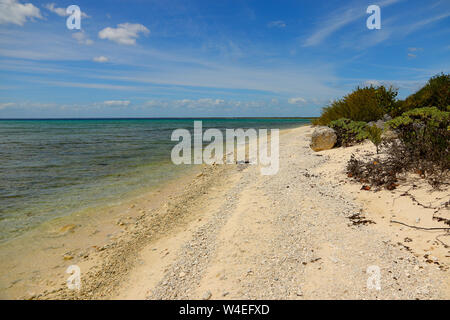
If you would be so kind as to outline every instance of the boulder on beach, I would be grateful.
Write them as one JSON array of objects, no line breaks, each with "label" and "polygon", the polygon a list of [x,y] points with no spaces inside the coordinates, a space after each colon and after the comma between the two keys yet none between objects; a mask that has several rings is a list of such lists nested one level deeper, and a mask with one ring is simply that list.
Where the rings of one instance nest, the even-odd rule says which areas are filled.
[{"label": "boulder on beach", "polygon": [[333,147],[336,143],[337,139],[337,136],[334,130],[328,127],[324,126],[320,126],[315,128],[314,132],[312,133],[311,142],[310,146],[312,150],[317,151],[327,150],[333,148]]}]

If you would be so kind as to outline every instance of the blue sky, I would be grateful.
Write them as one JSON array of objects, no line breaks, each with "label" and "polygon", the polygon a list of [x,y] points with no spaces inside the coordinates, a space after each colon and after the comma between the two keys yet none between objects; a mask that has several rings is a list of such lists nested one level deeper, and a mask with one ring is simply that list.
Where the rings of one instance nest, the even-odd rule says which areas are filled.
[{"label": "blue sky", "polygon": [[[100,0],[92,1],[72,0],[68,1],[0,0],[0,118],[77,117],[180,117],[213,116],[316,116],[331,99],[339,98],[359,85],[370,84],[395,85],[403,98],[421,87],[431,75],[450,71],[450,0],[419,0],[345,1],[340,0],[254,1],[228,1],[222,0],[188,1]],[[66,26],[65,8],[74,3],[82,9],[81,30],[69,30]],[[381,30],[370,30],[366,27],[367,7],[373,3],[381,7]]]}]

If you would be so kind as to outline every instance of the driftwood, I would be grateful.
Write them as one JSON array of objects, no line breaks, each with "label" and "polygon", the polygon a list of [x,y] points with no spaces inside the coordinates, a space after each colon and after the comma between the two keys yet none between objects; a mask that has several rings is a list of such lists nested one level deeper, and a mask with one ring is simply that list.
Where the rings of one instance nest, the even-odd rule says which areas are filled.
[{"label": "driftwood", "polygon": [[431,227],[433,228],[420,227],[409,225],[405,223],[393,220],[392,220],[389,222],[400,224],[411,228],[423,230],[450,230],[450,227]]},{"label": "driftwood", "polygon": [[445,248],[448,248],[449,246],[441,240],[440,241],[439,237],[446,236],[450,235],[450,228],[448,227],[431,227],[433,228],[427,227],[429,228],[424,227],[420,227],[409,225],[405,223],[393,220],[392,220],[389,222],[399,224],[412,228],[420,230],[432,231],[435,230],[443,230],[447,231],[446,233],[438,235],[435,239],[441,243]]}]

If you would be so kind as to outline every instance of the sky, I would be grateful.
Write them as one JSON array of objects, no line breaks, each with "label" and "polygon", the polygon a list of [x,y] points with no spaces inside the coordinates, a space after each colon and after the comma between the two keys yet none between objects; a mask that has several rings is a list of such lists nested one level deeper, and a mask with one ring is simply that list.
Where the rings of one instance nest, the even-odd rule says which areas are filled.
[{"label": "sky", "polygon": [[[419,89],[432,76],[450,70],[450,0],[384,0],[380,1],[304,0],[289,1],[202,0],[198,1],[144,0],[72,0],[68,1],[0,0],[0,118],[148,117],[317,116],[323,107],[359,86],[370,85],[391,85],[399,89],[399,97],[403,98]],[[68,29],[66,7],[76,4],[81,10],[81,29]],[[381,29],[369,29],[365,23],[372,14],[366,12],[369,5],[379,5],[381,15]]]}]

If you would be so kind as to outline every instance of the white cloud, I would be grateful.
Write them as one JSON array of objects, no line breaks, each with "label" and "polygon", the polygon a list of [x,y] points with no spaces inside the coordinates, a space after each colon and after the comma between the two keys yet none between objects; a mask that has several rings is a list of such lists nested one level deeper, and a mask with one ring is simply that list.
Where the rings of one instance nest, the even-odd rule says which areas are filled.
[{"label": "white cloud", "polygon": [[169,100],[171,101],[163,100],[150,100],[141,105],[145,108],[163,107],[164,108],[181,108],[197,110],[220,110],[237,108],[241,109],[246,108],[254,108],[269,105],[268,101],[248,101],[230,100],[207,98],[202,98],[198,99],[191,99]]},{"label": "white cloud", "polygon": [[286,27],[286,23],[285,22],[281,20],[276,20],[278,21],[272,21],[268,23],[268,27],[273,27],[282,28]]},{"label": "white cloud", "polygon": [[423,51],[423,48],[414,47],[410,47],[409,49],[408,47],[408,52],[407,56],[410,58],[416,58],[418,53],[419,52]]},{"label": "white cloud", "polygon": [[[55,7],[55,4],[53,3],[48,3],[50,4],[46,4],[44,7],[50,11],[62,17],[64,17],[69,15],[66,10],[66,8],[61,8]],[[85,18],[89,18],[89,17],[86,13],[82,12],[81,13],[81,17]]]},{"label": "white cloud", "polygon": [[[325,18],[321,19],[320,24],[322,27],[318,29],[311,35],[307,38],[303,45],[305,47],[313,46],[317,45],[321,43],[332,34],[345,26],[362,18],[366,16],[366,10],[359,6],[357,8],[353,5],[333,13],[332,15]],[[385,0],[377,4],[381,7],[386,7],[401,1],[403,0]]]},{"label": "white cloud", "polygon": [[33,80],[33,82],[45,84],[51,86],[61,87],[80,88],[94,89],[98,89],[115,90],[113,91],[122,90],[129,90],[133,91],[140,90],[144,90],[144,87],[131,86],[123,85],[116,85],[101,83],[95,83],[77,82],[57,81],[37,80]]},{"label": "white cloud", "polygon": [[77,32],[72,34],[72,37],[78,41],[78,43],[83,44],[89,45],[93,44],[93,40],[89,39],[84,32]]},{"label": "white cloud", "polygon": [[99,32],[98,35],[100,39],[107,39],[116,42],[120,44],[128,45],[132,45],[136,44],[136,40],[139,36],[139,33],[147,34],[151,33],[146,27],[141,24],[122,23],[124,24],[118,24],[116,28],[107,27]]},{"label": "white cloud", "polygon": [[426,26],[433,23],[449,17],[450,16],[450,12],[446,12],[446,13],[441,14],[430,18],[419,21],[413,24],[408,24],[405,31],[405,34],[409,34],[415,31],[416,30]]},{"label": "white cloud", "polygon": [[58,15],[63,17],[66,16],[66,10],[63,8],[56,8],[54,3],[50,3],[45,5],[45,8],[52,12],[57,14]]},{"label": "white cloud", "polygon": [[93,61],[101,63],[107,62],[110,60],[107,57],[103,56],[97,56],[99,57],[95,57],[94,56]]},{"label": "white cloud", "polygon": [[22,4],[14,0],[0,0],[0,24],[6,24],[10,23],[19,25],[21,26],[29,19],[37,18],[42,19],[39,8],[30,3]]},{"label": "white cloud", "polygon": [[226,104],[225,100],[221,99],[201,98],[202,99],[193,100],[189,99],[177,100],[173,104],[178,107],[199,108],[207,108],[223,106]]},{"label": "white cloud", "polygon": [[0,110],[7,109],[5,108],[20,109],[29,109],[40,108],[42,109],[47,108],[51,108],[56,106],[56,104],[48,103],[41,103],[37,102],[23,101],[24,102],[20,102],[14,103],[15,102],[4,103],[0,103]]},{"label": "white cloud", "polygon": [[307,102],[304,98],[300,97],[295,97],[297,98],[292,98],[288,99],[288,102],[289,104],[300,105],[306,104]]},{"label": "white cloud", "polygon": [[321,24],[323,27],[315,31],[312,35],[308,37],[303,45],[305,47],[318,45],[319,44],[332,34],[346,25],[357,20],[365,15],[365,11],[359,10],[353,7],[347,9],[336,13],[332,16],[325,19]]},{"label": "white cloud", "polygon": [[124,107],[128,106],[131,102],[128,100],[107,100],[109,101],[104,101],[102,104],[106,106],[117,107]]},{"label": "white cloud", "polygon": [[11,103],[11,102],[9,103],[0,103],[0,110],[13,106],[15,106],[15,103]]},{"label": "white cloud", "polygon": [[383,83],[377,80],[368,80],[363,82],[364,86],[372,86],[377,87],[382,85]]},{"label": "white cloud", "polygon": [[144,108],[149,107],[147,108],[160,107],[168,107],[169,105],[170,104],[166,101],[156,100],[150,100],[146,102],[143,105]]}]

